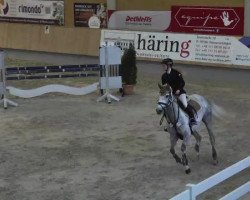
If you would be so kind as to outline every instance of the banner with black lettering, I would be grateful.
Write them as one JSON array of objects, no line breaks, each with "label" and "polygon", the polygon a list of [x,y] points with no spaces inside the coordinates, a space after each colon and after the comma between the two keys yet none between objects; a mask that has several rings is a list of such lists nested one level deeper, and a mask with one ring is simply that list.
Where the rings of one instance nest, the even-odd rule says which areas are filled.
[{"label": "banner with black lettering", "polygon": [[111,42],[123,49],[129,48],[128,47],[131,42],[135,47],[138,58],[147,58],[158,59],[171,58],[175,60],[182,61],[202,63],[214,63],[230,65],[235,65],[250,66],[250,37],[246,37],[238,38],[231,36],[200,35],[194,34],[182,34],[158,32],[125,31],[111,30],[103,29],[101,35],[101,45],[104,42]]},{"label": "banner with black lettering", "polygon": [[54,1],[48,0],[1,0],[0,3],[0,22],[4,22],[27,23],[40,24],[55,25],[64,25],[64,1],[62,0],[52,0]]}]

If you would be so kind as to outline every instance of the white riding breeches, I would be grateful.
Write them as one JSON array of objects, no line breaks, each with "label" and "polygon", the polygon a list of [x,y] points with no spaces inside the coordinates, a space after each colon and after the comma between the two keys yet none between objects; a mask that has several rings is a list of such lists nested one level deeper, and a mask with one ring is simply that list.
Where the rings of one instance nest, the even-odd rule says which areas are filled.
[{"label": "white riding breeches", "polygon": [[178,98],[182,103],[185,108],[187,107],[187,98],[185,93],[181,94]]}]

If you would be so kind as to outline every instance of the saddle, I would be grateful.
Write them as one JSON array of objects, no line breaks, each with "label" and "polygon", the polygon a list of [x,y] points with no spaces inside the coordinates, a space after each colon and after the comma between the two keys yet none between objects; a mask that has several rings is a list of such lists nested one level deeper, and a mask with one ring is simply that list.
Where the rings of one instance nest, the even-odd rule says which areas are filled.
[{"label": "saddle", "polygon": [[[190,107],[194,115],[198,114],[197,113],[201,108],[200,104],[196,101],[187,97],[188,108],[189,107]],[[181,101],[179,100],[177,100],[177,102],[181,109],[185,112],[186,112],[184,107]]]},{"label": "saddle", "polygon": [[188,102],[188,106],[189,105],[194,109],[196,113],[201,109],[201,107],[199,103],[192,99],[188,99],[187,104]]}]

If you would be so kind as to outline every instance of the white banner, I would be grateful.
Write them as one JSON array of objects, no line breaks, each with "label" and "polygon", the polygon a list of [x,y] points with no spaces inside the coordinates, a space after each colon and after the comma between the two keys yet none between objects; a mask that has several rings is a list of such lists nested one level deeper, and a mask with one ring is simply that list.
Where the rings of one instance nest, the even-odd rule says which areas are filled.
[{"label": "white banner", "polygon": [[175,60],[184,61],[188,61],[210,63],[242,65],[246,66],[250,65],[250,49],[234,37],[224,36],[199,35],[187,34],[179,34],[167,33],[151,32],[129,31],[106,30],[102,30],[101,38],[101,42],[108,41],[113,42],[117,45],[124,49],[129,47],[129,43],[132,43],[135,47],[136,52],[138,57],[145,58],[151,58],[162,59],[170,57]]},{"label": "white banner", "polygon": [[247,40],[245,44],[241,43],[238,39],[234,38],[232,38],[234,50],[233,55],[233,64],[238,65],[244,65],[242,64],[243,62],[245,66],[246,65],[250,66],[250,37],[246,37]]},{"label": "white banner", "polygon": [[171,21],[171,11],[114,11],[109,18],[108,24],[108,28],[113,29],[119,29],[138,30],[162,31],[166,30],[169,26]]},{"label": "white banner", "polygon": [[35,23],[56,24],[63,24],[64,22],[64,1],[60,0],[55,1],[57,0],[52,1],[48,0],[2,0],[4,1],[0,1],[0,21],[14,22],[29,23]]}]

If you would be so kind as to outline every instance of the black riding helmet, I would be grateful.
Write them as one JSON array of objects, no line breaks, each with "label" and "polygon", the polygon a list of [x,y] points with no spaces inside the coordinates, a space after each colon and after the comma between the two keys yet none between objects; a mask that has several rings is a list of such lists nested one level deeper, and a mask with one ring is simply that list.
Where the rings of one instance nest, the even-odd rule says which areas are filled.
[{"label": "black riding helmet", "polygon": [[170,65],[171,65],[172,68],[173,64],[173,60],[169,58],[165,58],[167,59],[163,59],[161,63],[163,64]]}]

